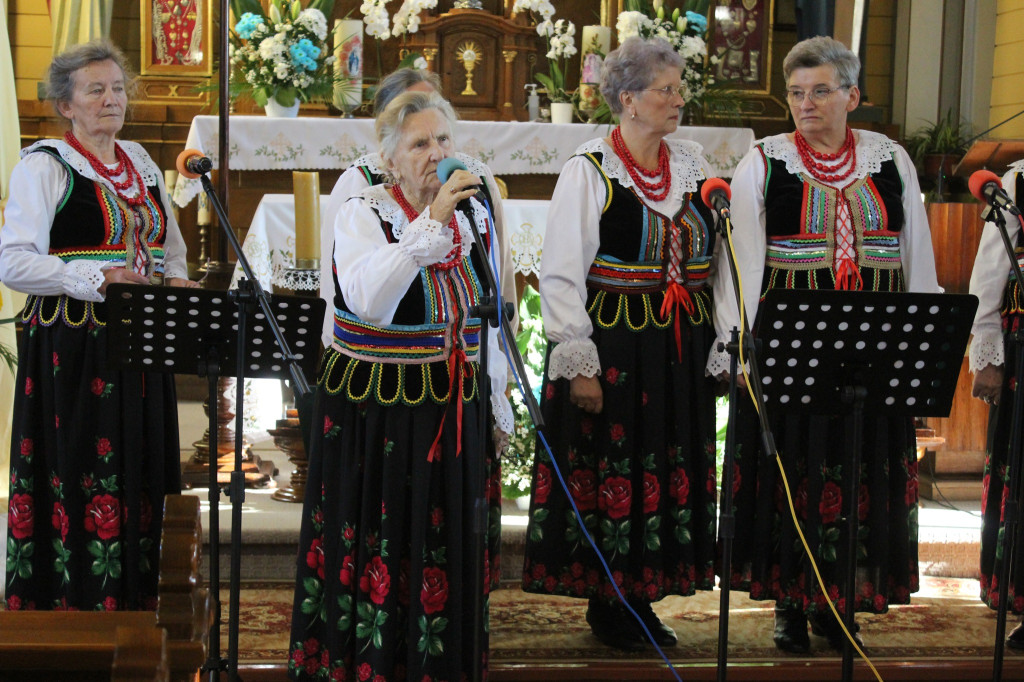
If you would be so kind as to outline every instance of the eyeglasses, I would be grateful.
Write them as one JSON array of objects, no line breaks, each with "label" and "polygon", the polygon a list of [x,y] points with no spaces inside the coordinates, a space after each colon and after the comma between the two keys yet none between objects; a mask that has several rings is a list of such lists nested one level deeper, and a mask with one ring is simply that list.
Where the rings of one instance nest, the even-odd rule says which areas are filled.
[{"label": "eyeglasses", "polygon": [[835,88],[818,87],[808,93],[801,90],[787,90],[787,98],[790,103],[794,105],[799,105],[808,97],[813,104],[823,104],[830,98],[833,93],[839,90],[849,90],[851,86],[839,86]]},{"label": "eyeglasses", "polygon": [[649,91],[659,93],[667,98],[671,97],[675,95],[683,96],[683,84],[677,85],[669,85],[662,88],[644,88],[643,91]]}]

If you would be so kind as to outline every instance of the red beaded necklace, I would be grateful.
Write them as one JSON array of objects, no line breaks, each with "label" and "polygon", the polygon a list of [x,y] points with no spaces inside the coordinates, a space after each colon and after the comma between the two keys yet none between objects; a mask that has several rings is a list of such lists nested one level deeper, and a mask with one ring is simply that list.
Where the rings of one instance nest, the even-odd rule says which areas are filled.
[{"label": "red beaded necklace", "polygon": [[[856,167],[856,148],[855,139],[851,129],[847,125],[846,132],[846,137],[842,146],[837,153],[825,153],[814,150],[805,139],[799,131],[795,132],[794,140],[799,154],[805,168],[816,179],[823,182],[834,182],[843,180],[850,176]],[[845,171],[839,172],[845,167]]]},{"label": "red beaded necklace", "polygon": [[[671,171],[668,160],[669,156],[667,146],[664,141],[660,142],[658,157],[658,167],[653,170],[646,169],[638,164],[628,149],[623,139],[620,127],[616,127],[611,135],[614,150],[621,160],[634,183],[650,201],[657,202],[664,200],[667,196],[671,185]],[[653,178],[662,177],[658,182],[649,182],[642,177]]]},{"label": "red beaded necklace", "polygon": [[[448,224],[448,226],[452,229],[453,235],[454,248],[446,255],[444,260],[429,266],[443,270],[449,270],[455,267],[460,261],[459,255],[461,251],[462,238],[454,212]],[[395,183],[392,187],[393,194],[397,202],[404,212],[408,220],[411,222],[418,217],[419,213],[414,209],[405,196],[399,185]]]},{"label": "red beaded necklace", "polygon": [[[88,161],[97,174],[106,179],[112,184],[118,197],[132,205],[140,205],[145,202],[147,191],[140,174],[127,154],[115,140],[115,155],[118,161],[115,168],[111,169],[85,148],[71,131],[67,131],[64,135],[65,141]],[[124,191],[134,185],[138,188],[135,196],[128,196]],[[122,181],[114,180],[123,173],[127,177]]]}]

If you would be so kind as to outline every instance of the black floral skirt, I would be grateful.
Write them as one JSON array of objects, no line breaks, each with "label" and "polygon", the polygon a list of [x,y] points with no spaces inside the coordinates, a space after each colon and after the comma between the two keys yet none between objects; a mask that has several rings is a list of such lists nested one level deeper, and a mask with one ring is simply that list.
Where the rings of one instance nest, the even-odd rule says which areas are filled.
[{"label": "black floral skirt", "polygon": [[[447,401],[448,373],[444,363],[400,366],[359,362],[330,349],[325,352],[315,400],[306,497],[303,505],[289,667],[292,680],[460,680],[473,671],[472,514],[475,499],[483,492],[487,517],[484,541],[482,656],[486,665],[487,595],[498,580],[500,541],[500,479],[489,427],[483,444],[478,429],[479,405],[472,380],[463,386],[461,430],[456,400]],[[431,462],[429,452],[440,430],[440,448]]]},{"label": "black floral skirt", "polygon": [[[691,595],[697,589],[712,589],[716,516],[715,425],[714,382],[705,376],[705,363],[714,335],[701,292],[702,305],[693,319],[681,319],[681,348],[677,346],[674,325],[660,323],[653,315],[637,326],[637,319],[621,319],[615,326],[603,325],[592,305],[593,335],[602,367],[603,412],[592,416],[569,402],[569,379],[543,380],[542,401],[546,439],[586,525],[624,596],[655,602],[668,594]],[[615,591],[591,545],[585,539],[544,447],[537,442],[523,580],[524,591],[582,598],[616,599]],[[637,308],[638,295],[628,305]]]},{"label": "black floral skirt", "polygon": [[175,389],[172,374],[125,372],[112,369],[107,360],[107,330],[103,324],[104,306],[61,297],[30,297],[25,309],[14,401],[6,585],[7,609],[135,610],[156,608],[163,496],[180,492],[180,456]]}]

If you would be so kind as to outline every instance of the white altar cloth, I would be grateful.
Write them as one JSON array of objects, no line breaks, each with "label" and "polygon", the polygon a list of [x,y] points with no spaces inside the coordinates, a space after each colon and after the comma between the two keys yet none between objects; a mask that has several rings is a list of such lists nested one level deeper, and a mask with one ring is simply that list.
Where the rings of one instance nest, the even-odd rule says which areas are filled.
[{"label": "white altar cloth", "polygon": [[[239,115],[230,117],[230,152],[229,166],[230,170],[344,169],[359,157],[377,149],[373,119],[351,119],[316,117],[287,119]],[[522,122],[458,121],[455,136],[459,150],[484,162],[496,176],[523,174],[556,174],[579,145],[590,139],[609,134],[611,126],[578,123],[562,124]],[[730,178],[736,165],[755,140],[752,130],[743,128],[709,127],[680,127],[670,138],[690,139],[701,144],[706,158],[716,175]],[[207,155],[217,168],[219,162],[219,119],[215,116],[198,116],[193,119],[185,145]],[[179,177],[172,197],[183,208],[201,191],[200,182]]]}]

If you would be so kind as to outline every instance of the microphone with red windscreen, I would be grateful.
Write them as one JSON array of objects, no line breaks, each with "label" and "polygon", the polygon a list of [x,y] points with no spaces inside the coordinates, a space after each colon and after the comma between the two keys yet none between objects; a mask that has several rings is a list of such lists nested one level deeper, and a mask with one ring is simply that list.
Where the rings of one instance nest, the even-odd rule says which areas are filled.
[{"label": "microphone with red windscreen", "polygon": [[176,167],[180,175],[190,179],[195,179],[213,169],[212,161],[198,150],[194,149],[186,149],[179,154],[176,161]]},{"label": "microphone with red windscreen", "polygon": [[1001,182],[996,174],[988,170],[978,170],[971,175],[968,186],[971,194],[981,202],[999,209],[1004,209],[1016,216],[1020,216],[1021,212],[1002,188]]},{"label": "microphone with red windscreen", "polygon": [[728,214],[730,207],[731,192],[727,182],[720,178],[714,177],[706,180],[701,189],[701,197],[703,202],[707,207],[724,214]]}]

